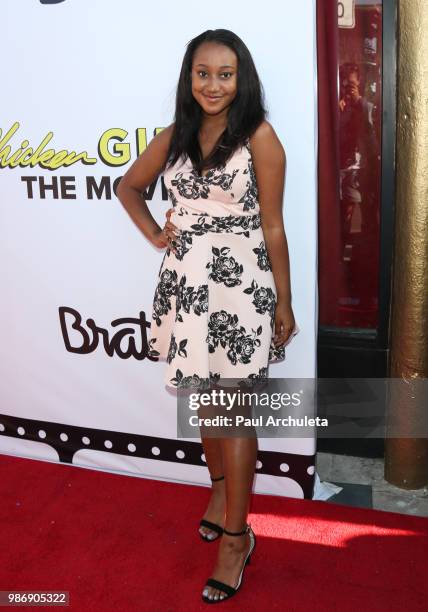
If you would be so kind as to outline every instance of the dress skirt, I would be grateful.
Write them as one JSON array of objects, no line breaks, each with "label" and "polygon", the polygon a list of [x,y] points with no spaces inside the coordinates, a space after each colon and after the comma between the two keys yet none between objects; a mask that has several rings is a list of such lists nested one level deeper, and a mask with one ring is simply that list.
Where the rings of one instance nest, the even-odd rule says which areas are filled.
[{"label": "dress skirt", "polygon": [[[285,359],[285,345],[275,348],[273,341],[276,299],[277,295],[271,264],[266,248],[259,214],[233,215],[215,217],[205,213],[181,214],[174,210],[170,218],[180,231],[176,253],[167,248],[159,270],[153,303],[149,344],[149,356],[167,360],[164,382],[170,387],[206,389],[213,383],[221,383],[222,379],[232,379],[236,385],[253,386],[267,379],[269,362]],[[297,324],[286,344],[300,331]]]}]

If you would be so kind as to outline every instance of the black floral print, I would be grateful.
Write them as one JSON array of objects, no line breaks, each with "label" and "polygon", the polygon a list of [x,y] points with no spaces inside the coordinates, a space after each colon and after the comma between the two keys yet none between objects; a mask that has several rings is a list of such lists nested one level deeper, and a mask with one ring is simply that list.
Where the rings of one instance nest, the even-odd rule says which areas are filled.
[{"label": "black floral print", "polygon": [[[172,384],[178,388],[182,388],[187,389],[192,388],[201,391],[211,389],[214,384],[221,382],[221,378],[220,373],[214,373],[210,371],[208,377],[201,377],[196,373],[189,376],[184,376],[182,371],[177,367],[174,377],[171,380]],[[268,379],[268,366],[260,367],[257,373],[251,373],[247,377],[236,379],[236,387],[248,387],[252,388],[266,382]]]},{"label": "black floral print", "polygon": [[249,379],[256,380],[265,380],[267,379],[268,369],[266,366],[265,367],[259,368],[259,370],[257,374],[251,374],[249,375]]},{"label": "black floral print", "polygon": [[210,371],[208,377],[201,377],[196,373],[188,376],[184,376],[182,371],[178,368],[176,371],[175,375],[171,380],[172,384],[178,388],[194,388],[200,390],[209,389],[213,383],[217,383],[220,379],[220,373],[215,373]]},{"label": "black floral print", "polygon": [[193,245],[193,240],[191,232],[186,231],[182,231],[179,237],[176,241],[175,248],[176,249],[175,256],[178,260],[182,260],[186,254],[189,252]]},{"label": "black floral print", "polygon": [[258,283],[254,280],[253,280],[250,287],[244,289],[244,293],[253,295],[252,303],[254,304],[257,313],[264,314],[269,311],[271,318],[271,327],[273,327],[275,313],[276,301],[276,295],[270,287],[259,287]]},{"label": "black floral print", "polygon": [[276,347],[272,341],[269,351],[269,361],[280,360],[284,359],[285,357],[285,347],[283,346]]},{"label": "black floral print", "polygon": [[224,191],[231,190],[233,181],[238,171],[236,168],[231,174],[224,172],[224,166],[217,169],[210,169],[205,176],[199,175],[194,169],[190,172],[188,178],[184,172],[177,172],[174,179],[171,182],[172,186],[176,188],[180,196],[185,198],[194,200],[199,198],[208,199],[211,186],[219,186]]},{"label": "black floral print", "polygon": [[225,167],[224,165],[219,168],[209,169],[206,175],[201,177],[209,185],[213,185],[220,186],[224,191],[231,190],[233,181],[238,172],[235,168],[231,174],[225,172]]},{"label": "black floral print", "polygon": [[152,357],[156,357],[160,356],[160,352],[154,348],[154,345],[157,340],[157,338],[153,336],[152,336],[149,341],[148,346],[148,356]]},{"label": "black floral print", "polygon": [[250,363],[253,354],[256,348],[261,345],[261,340],[254,336],[262,334],[262,326],[260,325],[256,330],[252,329],[253,335],[247,334],[245,328],[242,326],[238,329],[233,330],[229,338],[229,348],[227,355],[233,365],[239,362],[246,364]]},{"label": "black floral print", "polygon": [[272,271],[271,264],[265,244],[264,240],[262,240],[259,245],[259,247],[253,249],[257,256],[257,264],[260,270],[267,271]]},{"label": "black floral print", "polygon": [[176,321],[183,321],[181,310],[188,314],[192,310],[195,315],[199,316],[203,313],[208,311],[208,285],[204,284],[196,288],[192,286],[186,286],[186,275],[183,275],[178,284],[176,304]]},{"label": "black floral print", "polygon": [[177,286],[177,271],[165,268],[160,275],[158,284],[155,293],[153,304],[153,311],[152,320],[154,320],[158,326],[160,326],[162,317],[167,314],[172,307],[171,300],[171,296],[176,294]]},{"label": "black floral print", "polygon": [[186,339],[181,340],[177,346],[176,338],[174,334],[172,334],[171,337],[170,347],[169,348],[167,358],[167,363],[171,363],[177,353],[182,356],[187,357],[187,352],[185,347],[186,347],[188,340]]},{"label": "black floral print", "polygon": [[261,343],[258,337],[262,332],[261,324],[256,330],[252,329],[253,334],[248,334],[245,328],[241,324],[238,328],[239,319],[236,314],[232,315],[224,310],[212,313],[208,323],[209,332],[206,340],[211,353],[215,351],[218,345],[228,349],[227,356],[232,364],[235,365],[239,362],[242,363],[249,363],[255,350]]},{"label": "black floral print", "polygon": [[180,196],[187,199],[191,199],[195,200],[200,198],[207,199],[209,194],[209,185],[204,183],[203,177],[199,177],[195,171],[191,172],[189,177],[186,177],[185,172],[178,172],[175,177],[171,182],[172,186],[176,188]]},{"label": "black floral print", "polygon": [[239,235],[243,235],[249,237],[251,229],[252,230],[258,229],[261,225],[260,215],[258,214],[251,216],[240,216],[232,215],[220,217],[211,217],[202,214],[198,216],[197,222],[191,225],[192,229],[185,233],[193,233],[199,236],[209,232],[224,233],[235,233]]},{"label": "black floral print", "polygon": [[258,191],[256,177],[254,169],[253,164],[251,153],[249,148],[249,144],[247,142],[246,147],[248,154],[248,166],[243,172],[248,175],[247,188],[244,194],[238,202],[243,204],[243,210],[245,211],[256,208],[258,201]]},{"label": "black floral print", "polygon": [[211,270],[208,277],[218,283],[222,283],[227,287],[233,287],[242,283],[241,277],[243,272],[243,265],[238,263],[234,257],[227,255],[230,251],[230,247],[224,247],[220,249],[212,246],[213,260],[205,266]]},{"label": "black floral print", "polygon": [[193,246],[194,236],[201,236],[209,232],[222,233],[234,233],[245,237],[249,237],[251,231],[261,227],[261,220],[259,214],[251,216],[240,216],[232,215],[220,217],[209,217],[206,215],[198,213],[198,218],[196,223],[192,224],[190,230],[181,230],[180,234],[177,238],[175,246],[176,250],[175,257],[181,261]]}]

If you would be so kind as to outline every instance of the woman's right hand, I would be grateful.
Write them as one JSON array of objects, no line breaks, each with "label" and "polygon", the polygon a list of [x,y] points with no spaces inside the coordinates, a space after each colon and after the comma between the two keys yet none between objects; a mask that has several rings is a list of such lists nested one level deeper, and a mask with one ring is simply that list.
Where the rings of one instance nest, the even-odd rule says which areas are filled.
[{"label": "woman's right hand", "polygon": [[175,254],[176,251],[175,244],[173,243],[179,239],[179,235],[180,231],[170,220],[170,216],[173,211],[173,208],[169,208],[166,212],[167,221],[166,222],[163,229],[159,230],[152,239],[152,243],[159,248],[169,247]]}]

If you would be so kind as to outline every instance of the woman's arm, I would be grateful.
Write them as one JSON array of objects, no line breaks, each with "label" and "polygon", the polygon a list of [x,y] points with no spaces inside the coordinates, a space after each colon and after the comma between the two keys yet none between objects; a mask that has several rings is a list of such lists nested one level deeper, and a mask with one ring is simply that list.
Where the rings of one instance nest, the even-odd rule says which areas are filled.
[{"label": "woman's arm", "polygon": [[116,192],[118,198],[136,225],[152,244],[158,247],[167,246],[167,240],[160,227],[152,216],[142,193],[157,177],[165,164],[173,128],[173,123],[152,139],[143,153],[133,163],[119,182]]},{"label": "woman's arm", "polygon": [[278,347],[287,340],[294,328],[295,322],[291,304],[292,299],[291,292],[289,256],[287,241],[284,228],[282,209],[286,164],[286,157],[284,149],[269,121],[264,121],[258,128],[251,138],[250,143],[259,196],[261,222],[267,250],[272,267],[277,293],[277,301],[275,317],[275,343]]}]

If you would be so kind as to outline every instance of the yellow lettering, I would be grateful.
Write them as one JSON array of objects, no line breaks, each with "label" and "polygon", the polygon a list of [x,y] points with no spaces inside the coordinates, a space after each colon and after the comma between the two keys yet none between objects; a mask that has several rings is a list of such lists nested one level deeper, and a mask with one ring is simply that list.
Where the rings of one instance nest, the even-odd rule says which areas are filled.
[{"label": "yellow lettering", "polygon": [[147,132],[146,128],[138,128],[137,131],[137,156],[139,156],[147,147]]},{"label": "yellow lettering", "polygon": [[128,134],[126,131],[120,128],[111,128],[102,134],[100,139],[98,148],[100,157],[105,164],[115,167],[125,165],[130,159],[130,146],[128,143],[116,144],[113,145],[113,153],[111,153],[108,147],[111,140],[116,140],[123,141]]}]

